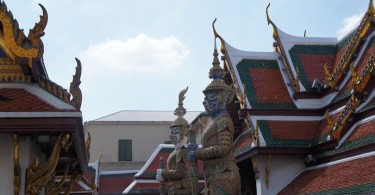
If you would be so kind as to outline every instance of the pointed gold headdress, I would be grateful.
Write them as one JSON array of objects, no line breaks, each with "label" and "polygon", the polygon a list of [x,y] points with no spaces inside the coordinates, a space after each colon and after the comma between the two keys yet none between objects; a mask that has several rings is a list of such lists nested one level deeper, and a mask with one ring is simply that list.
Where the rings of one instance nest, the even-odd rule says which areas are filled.
[{"label": "pointed gold headdress", "polygon": [[222,103],[226,104],[232,101],[232,100],[234,96],[234,90],[232,86],[229,86],[225,83],[223,79],[226,74],[226,71],[221,68],[220,63],[218,57],[219,53],[218,55],[216,44],[216,39],[217,37],[215,36],[214,50],[213,55],[213,59],[212,66],[209,72],[209,78],[212,79],[211,83],[202,91],[206,95],[212,93],[217,93]]},{"label": "pointed gold headdress", "polygon": [[184,96],[188,90],[188,86],[186,89],[182,90],[179,94],[179,98],[178,107],[175,109],[174,114],[175,116],[176,114],[177,118],[172,124],[171,127],[176,126],[187,126],[188,124],[188,123],[184,118],[183,116],[186,114],[186,110],[183,106],[183,102],[185,98],[185,96]]}]

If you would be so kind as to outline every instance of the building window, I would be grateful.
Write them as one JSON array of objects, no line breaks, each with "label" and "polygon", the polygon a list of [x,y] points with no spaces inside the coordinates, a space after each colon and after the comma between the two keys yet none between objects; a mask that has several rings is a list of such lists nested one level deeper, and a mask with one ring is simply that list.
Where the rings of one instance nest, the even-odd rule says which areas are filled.
[{"label": "building window", "polygon": [[118,157],[119,161],[132,161],[132,140],[119,140],[119,150]]}]

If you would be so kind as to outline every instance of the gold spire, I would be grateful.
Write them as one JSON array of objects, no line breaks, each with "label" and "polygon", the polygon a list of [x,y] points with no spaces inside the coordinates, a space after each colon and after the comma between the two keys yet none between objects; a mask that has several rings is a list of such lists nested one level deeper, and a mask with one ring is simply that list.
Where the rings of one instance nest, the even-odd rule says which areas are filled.
[{"label": "gold spire", "polygon": [[278,30],[277,26],[273,23],[269,16],[268,11],[269,6],[270,8],[270,3],[269,3],[266,9],[266,12],[268,25],[271,24],[272,26],[274,31],[273,32],[273,37],[275,41],[277,41],[278,35]]},{"label": "gold spire", "polygon": [[[215,25],[214,25],[217,20],[216,18],[215,18],[212,24],[213,31],[214,33],[215,39],[218,38],[219,38],[219,39],[221,42],[221,50],[222,54],[225,54],[225,49],[226,51],[225,46],[225,42],[223,38],[218,34],[215,28]],[[215,49],[216,47],[216,40],[215,42]]]},{"label": "gold spire", "polygon": [[211,83],[207,86],[203,92],[205,94],[211,93],[213,91],[221,91],[228,88],[228,87],[223,80],[224,77],[226,73],[221,67],[220,64],[218,57],[219,54],[218,54],[216,46],[216,41],[215,44],[213,55],[214,57],[213,59],[212,66],[210,69],[209,74],[209,78],[212,79]]}]

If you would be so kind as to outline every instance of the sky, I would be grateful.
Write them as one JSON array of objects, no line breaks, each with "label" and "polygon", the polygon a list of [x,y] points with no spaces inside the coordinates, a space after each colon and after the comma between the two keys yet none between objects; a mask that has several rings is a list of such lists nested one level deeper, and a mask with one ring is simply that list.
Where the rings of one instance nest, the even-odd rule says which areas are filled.
[{"label": "sky", "polygon": [[203,111],[203,90],[209,83],[208,72],[211,67],[214,44],[214,38],[211,25],[213,20],[217,18],[216,29],[226,42],[238,49],[248,51],[273,51],[272,27],[267,25],[265,9],[270,2],[269,14],[271,19],[282,31],[295,36],[303,36],[305,29],[308,37],[342,37],[351,30],[364,14],[368,7],[369,0],[268,0],[236,0],[232,1],[216,0],[98,0],[4,0],[8,8],[24,30],[26,35],[38,20],[42,12],[38,4],[42,4],[48,12],[48,23],[42,40],[44,44],[44,62],[50,79],[68,90],[76,67],[75,57],[81,60],[82,66],[81,88],[83,96],[82,105],[83,121],[91,121],[124,110],[142,110],[173,111],[177,106],[179,92],[188,86],[189,90],[186,95],[184,105],[187,111]]}]

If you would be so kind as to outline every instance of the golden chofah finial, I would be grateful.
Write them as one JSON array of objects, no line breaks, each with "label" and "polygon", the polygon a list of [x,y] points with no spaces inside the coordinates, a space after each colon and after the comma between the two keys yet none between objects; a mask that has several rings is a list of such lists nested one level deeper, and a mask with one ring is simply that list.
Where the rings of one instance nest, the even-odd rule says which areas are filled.
[{"label": "golden chofah finial", "polygon": [[[219,39],[221,42],[221,50],[219,50],[223,53],[221,54],[225,54],[225,42],[223,38],[218,34],[215,28],[215,23],[217,20],[217,18],[215,18],[212,24],[213,31],[214,33],[215,39],[218,38],[219,38]],[[216,47],[216,40],[215,42],[215,49]]]},{"label": "golden chofah finial", "polygon": [[46,26],[48,21],[48,14],[46,8],[41,4],[37,4],[41,7],[42,11],[43,14],[40,17],[40,21],[34,26],[33,30],[38,31],[40,37],[44,36],[45,33],[44,32]]},{"label": "golden chofah finial", "polygon": [[45,35],[45,33],[44,31],[48,21],[48,14],[45,8],[42,4],[38,4],[41,8],[43,13],[40,17],[40,21],[37,23],[35,23],[35,26],[29,31],[28,38],[32,46],[32,47],[39,48],[39,52],[37,56],[42,57],[44,52],[44,48],[43,43],[40,38]]},{"label": "golden chofah finial", "polygon": [[273,31],[274,29],[273,33],[273,37],[275,41],[277,41],[278,35],[278,31],[277,27],[271,20],[268,13],[268,9],[270,6],[270,2],[266,8],[266,13],[268,25],[271,24],[273,27]]},{"label": "golden chofah finial", "polygon": [[372,14],[370,15],[374,15],[375,13],[375,9],[373,5],[373,0],[370,0],[367,13]]}]

